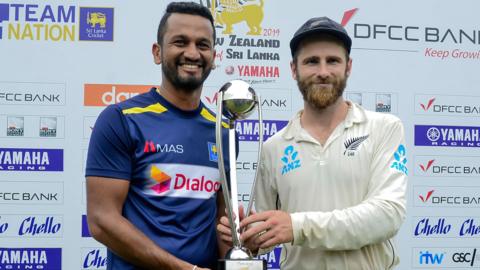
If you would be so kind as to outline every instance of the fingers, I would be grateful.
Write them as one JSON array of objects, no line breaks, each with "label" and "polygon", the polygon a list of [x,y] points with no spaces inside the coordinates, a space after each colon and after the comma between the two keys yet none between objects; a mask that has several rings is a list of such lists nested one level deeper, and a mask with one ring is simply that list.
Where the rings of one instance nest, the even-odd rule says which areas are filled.
[{"label": "fingers", "polygon": [[271,211],[265,211],[267,212],[257,213],[253,213],[249,216],[245,218],[241,221],[240,226],[241,228],[246,227],[251,224],[256,222],[265,221],[271,216],[273,212]]},{"label": "fingers", "polygon": [[219,236],[221,240],[228,243],[232,243],[232,238],[230,225],[227,217],[224,216],[220,218],[220,222],[217,225],[217,231]]}]

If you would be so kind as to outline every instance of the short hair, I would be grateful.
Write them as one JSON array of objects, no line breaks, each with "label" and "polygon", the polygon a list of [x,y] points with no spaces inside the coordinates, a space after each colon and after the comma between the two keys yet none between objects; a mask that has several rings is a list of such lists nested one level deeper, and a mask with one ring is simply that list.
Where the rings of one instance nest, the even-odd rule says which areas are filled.
[{"label": "short hair", "polygon": [[162,45],[164,35],[166,31],[168,18],[174,13],[197,15],[205,18],[209,20],[211,24],[213,31],[213,44],[215,44],[216,35],[215,31],[214,22],[213,16],[208,8],[204,6],[194,2],[173,2],[168,5],[162,18],[159,24],[157,34],[157,44]]}]

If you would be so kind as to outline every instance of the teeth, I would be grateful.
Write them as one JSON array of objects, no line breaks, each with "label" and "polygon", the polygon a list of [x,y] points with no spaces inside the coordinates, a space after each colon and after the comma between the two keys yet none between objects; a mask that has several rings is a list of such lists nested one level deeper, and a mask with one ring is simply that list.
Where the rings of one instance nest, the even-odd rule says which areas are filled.
[{"label": "teeth", "polygon": [[183,64],[183,67],[193,69],[199,67],[197,65],[189,64]]}]

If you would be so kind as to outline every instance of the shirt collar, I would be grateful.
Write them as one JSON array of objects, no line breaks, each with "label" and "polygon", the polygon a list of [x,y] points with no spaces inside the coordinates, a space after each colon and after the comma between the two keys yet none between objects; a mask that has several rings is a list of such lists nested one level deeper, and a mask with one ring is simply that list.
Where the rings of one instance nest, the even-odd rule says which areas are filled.
[{"label": "shirt collar", "polygon": [[[303,110],[299,110],[296,114],[289,122],[285,129],[283,136],[284,139],[289,140],[295,138],[298,140],[306,140],[310,141],[311,137],[301,126],[300,119],[301,113],[302,115]],[[351,127],[355,124],[358,124],[366,121],[367,119],[365,109],[359,105],[355,103],[350,101],[346,101],[349,107],[345,120],[343,122],[346,129]]]}]

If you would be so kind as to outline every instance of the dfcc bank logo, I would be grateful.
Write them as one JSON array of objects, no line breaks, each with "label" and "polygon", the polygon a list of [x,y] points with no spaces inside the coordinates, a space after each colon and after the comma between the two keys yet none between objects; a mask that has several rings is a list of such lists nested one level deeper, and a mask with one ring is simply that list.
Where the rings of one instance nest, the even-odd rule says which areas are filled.
[{"label": "dfcc bank logo", "polygon": [[426,195],[425,194],[425,198],[423,195],[419,195],[420,200],[423,202],[427,202],[431,196],[433,194],[434,190],[429,190],[431,191],[428,191]]},{"label": "dfcc bank logo", "polygon": [[428,101],[426,104],[420,103],[421,108],[425,111],[428,111],[431,107],[433,104],[435,100],[435,98],[433,98],[429,100]]},{"label": "dfcc bank logo", "polygon": [[430,160],[426,163],[428,164],[420,164],[419,166],[423,172],[427,172],[434,162],[436,160]]},{"label": "dfcc bank logo", "polygon": [[147,92],[154,86],[150,85],[130,85],[96,84],[84,84],[84,106],[106,106],[124,101],[139,94]]}]

